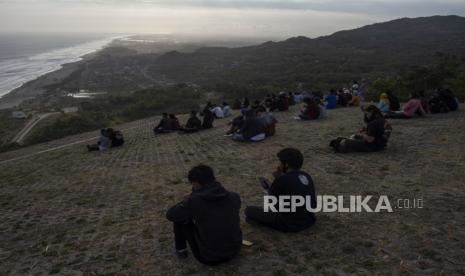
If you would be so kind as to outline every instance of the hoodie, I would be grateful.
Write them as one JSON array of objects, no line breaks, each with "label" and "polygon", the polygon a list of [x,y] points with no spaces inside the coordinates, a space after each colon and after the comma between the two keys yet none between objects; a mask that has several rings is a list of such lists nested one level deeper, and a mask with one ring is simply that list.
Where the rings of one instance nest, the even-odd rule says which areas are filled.
[{"label": "hoodie", "polygon": [[194,236],[199,248],[200,255],[207,260],[212,262],[231,258],[235,256],[239,253],[242,243],[242,233],[240,227],[240,219],[239,215],[241,204],[240,196],[236,193],[227,191],[220,183],[211,183],[193,191],[189,197],[169,209],[166,215],[167,219],[175,223],[180,223],[193,222],[195,231]]}]

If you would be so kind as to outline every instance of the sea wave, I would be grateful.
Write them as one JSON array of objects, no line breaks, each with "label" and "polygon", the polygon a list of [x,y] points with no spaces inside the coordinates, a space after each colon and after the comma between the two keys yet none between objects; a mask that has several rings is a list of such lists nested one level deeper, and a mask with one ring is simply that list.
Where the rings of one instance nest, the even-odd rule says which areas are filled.
[{"label": "sea wave", "polygon": [[2,97],[29,81],[33,80],[45,74],[58,70],[65,64],[75,62],[82,60],[82,57],[93,52],[100,50],[114,40],[120,37],[113,37],[104,39],[96,40],[71,47],[53,50],[48,52],[27,57],[0,60],[0,97]]}]

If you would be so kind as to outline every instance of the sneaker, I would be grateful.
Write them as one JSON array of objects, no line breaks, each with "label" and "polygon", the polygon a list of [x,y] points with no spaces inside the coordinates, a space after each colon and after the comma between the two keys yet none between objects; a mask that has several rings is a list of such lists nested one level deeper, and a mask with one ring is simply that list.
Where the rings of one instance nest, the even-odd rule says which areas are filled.
[{"label": "sneaker", "polygon": [[176,256],[180,259],[186,259],[188,256],[188,251],[187,249],[184,249],[180,250],[176,250],[175,255],[176,253]]},{"label": "sneaker", "polygon": [[226,137],[230,137],[234,135],[231,133],[223,135]]}]

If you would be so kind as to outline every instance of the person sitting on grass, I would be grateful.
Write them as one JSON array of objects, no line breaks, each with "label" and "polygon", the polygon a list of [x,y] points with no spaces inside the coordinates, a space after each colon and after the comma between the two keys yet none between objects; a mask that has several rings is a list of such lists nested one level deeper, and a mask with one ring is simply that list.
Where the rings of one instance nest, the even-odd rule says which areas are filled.
[{"label": "person sitting on grass", "polygon": [[439,94],[442,100],[446,105],[448,109],[448,111],[454,111],[458,110],[459,105],[457,99],[453,93],[450,89],[441,89]]},{"label": "person sitting on grass", "polygon": [[386,94],[387,94],[389,101],[390,107],[390,111],[399,111],[400,109],[400,103],[398,99],[393,93],[391,90],[387,90]]},{"label": "person sitting on grass", "polygon": [[326,109],[335,109],[337,106],[337,98],[335,90],[332,89],[330,92],[324,99],[326,103]]},{"label": "person sitting on grass", "polygon": [[338,105],[340,105],[342,107],[347,107],[348,103],[347,97],[346,96],[343,90],[341,88],[339,91],[338,89],[337,96]]},{"label": "person sitting on grass", "polygon": [[380,112],[385,113],[389,113],[390,111],[390,104],[388,95],[386,93],[382,93],[380,96],[380,98],[377,106],[380,111]]},{"label": "person sitting on grass", "polygon": [[166,216],[169,221],[173,222],[174,228],[174,236],[176,255],[180,258],[188,258],[188,252],[187,245],[188,243],[194,257],[200,262],[207,265],[215,265],[232,259],[237,256],[241,248],[242,242],[242,232],[240,226],[240,216],[241,200],[239,194],[226,190],[216,179],[213,170],[209,166],[203,165],[198,165],[190,170],[188,174],[188,180],[192,187],[192,192],[188,195],[182,201],[170,208],[167,212]]},{"label": "person sitting on grass", "polygon": [[320,107],[314,100],[309,97],[305,97],[304,100],[305,105],[298,115],[295,119],[300,120],[314,120],[319,118],[320,116]]},{"label": "person sitting on grass", "polygon": [[213,123],[215,119],[215,117],[211,110],[210,111],[210,106],[208,103],[207,105],[202,112],[201,116],[203,116],[202,130],[203,129],[209,129],[213,128]]},{"label": "person sitting on grass", "polygon": [[231,109],[229,105],[227,104],[229,103],[223,102],[222,109],[224,117],[224,118],[232,116],[231,111]]},{"label": "person sitting on grass", "polygon": [[440,95],[439,90],[435,92],[431,98],[428,103],[430,112],[432,114],[443,113],[447,113],[449,110],[448,106],[447,106]]},{"label": "person sitting on grass", "polygon": [[232,135],[232,140],[242,142],[248,141],[257,142],[264,140],[266,137],[265,131],[265,127],[262,121],[256,116],[256,112],[253,110],[247,110],[245,113],[245,119],[243,124],[240,130]]},{"label": "person sitting on grass", "polygon": [[168,133],[172,131],[172,122],[167,113],[163,113],[162,116],[162,118],[159,123],[154,129],[154,133],[157,134],[161,134]]},{"label": "person sitting on grass", "polygon": [[330,146],[334,148],[336,152],[340,152],[344,153],[351,152],[372,152],[384,150],[387,144],[392,129],[388,122],[384,119],[383,115],[376,106],[371,105],[364,109],[364,119],[366,126],[358,134],[354,135],[350,138],[344,138],[340,137],[331,141]]},{"label": "person sitting on grass", "polygon": [[169,116],[171,123],[171,129],[172,131],[176,131],[180,129],[180,125],[179,120],[176,116],[175,114],[170,114]]},{"label": "person sitting on grass", "polygon": [[230,122],[227,124],[231,127],[230,128],[225,135],[226,136],[231,136],[239,131],[242,127],[245,121],[245,113],[248,111],[244,109],[242,110],[241,111],[241,115],[236,117]]},{"label": "person sitting on grass", "polygon": [[287,111],[289,108],[289,102],[287,97],[285,93],[286,92],[280,92],[276,105],[277,109],[280,111]]},{"label": "person sitting on grass", "polygon": [[216,120],[217,119],[223,119],[225,117],[224,114],[222,107],[218,106],[219,105],[214,104],[211,109],[210,109],[213,114],[214,114]]},{"label": "person sitting on grass", "polygon": [[202,123],[198,117],[197,116],[197,111],[191,111],[191,113],[190,117],[187,122],[185,126],[180,127],[180,133],[193,133],[198,131],[201,129]]},{"label": "person sitting on grass", "polygon": [[[276,197],[278,204],[274,207],[279,211],[279,196],[295,196],[310,197],[310,206],[316,209],[316,200],[314,184],[310,175],[301,169],[304,161],[303,155],[299,150],[291,148],[286,148],[277,153],[279,161],[279,166],[273,174],[274,180],[271,185],[264,179],[261,179],[263,188],[265,188],[269,195]],[[286,232],[299,232],[312,226],[316,221],[315,215],[307,210],[305,205],[296,208],[296,212],[272,212],[270,209],[267,213],[264,207],[252,206],[248,206],[245,210],[246,222],[266,226],[279,231]]]},{"label": "person sitting on grass", "polygon": [[429,100],[427,96],[425,95],[425,91],[422,90],[418,92],[419,96],[419,97],[422,107],[425,112],[426,113],[430,113],[429,106],[428,101],[429,103]]},{"label": "person sitting on grass", "polygon": [[426,113],[422,106],[422,104],[418,93],[411,93],[409,101],[405,104],[402,111],[390,112],[386,114],[385,113],[385,118],[398,119],[407,119],[412,118],[416,115],[423,117],[427,114]]},{"label": "person sitting on grass", "polygon": [[267,112],[265,107],[261,106],[257,111],[257,116],[258,118],[264,126],[264,130],[265,134],[266,137],[270,137],[274,135],[276,132],[276,127],[277,121],[275,117],[270,113],[272,112]]},{"label": "person sitting on grass", "polygon": [[107,131],[110,142],[110,146],[111,148],[123,146],[122,145],[125,143],[123,135],[121,131],[112,129],[113,128],[108,128]]},{"label": "person sitting on grass", "polygon": [[108,131],[107,129],[101,129],[100,133],[100,137],[97,143],[97,144],[92,145],[88,145],[86,146],[89,152],[90,151],[103,151],[107,150],[110,146],[110,140],[109,136]]}]

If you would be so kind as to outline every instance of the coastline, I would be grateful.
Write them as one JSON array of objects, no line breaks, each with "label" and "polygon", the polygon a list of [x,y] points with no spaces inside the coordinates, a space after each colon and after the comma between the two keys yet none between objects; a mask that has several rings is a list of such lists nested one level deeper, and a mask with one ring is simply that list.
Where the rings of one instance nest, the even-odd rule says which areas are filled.
[{"label": "coastline", "polygon": [[33,99],[37,96],[40,95],[47,90],[43,88],[46,86],[59,83],[62,81],[78,68],[80,63],[84,62],[91,58],[89,55],[93,56],[94,53],[82,57],[80,61],[64,64],[58,69],[40,76],[37,78],[27,82],[0,98],[0,110],[5,109],[9,109],[14,108],[19,105],[24,101]]},{"label": "coastline", "polygon": [[76,70],[78,69],[81,64],[91,59],[99,52],[108,47],[118,38],[112,38],[109,42],[102,47],[91,52],[78,57],[79,60],[67,63],[61,64],[59,68],[39,76],[22,84],[22,85],[12,90],[0,98],[0,110],[11,109],[16,107],[25,101],[34,99],[36,96],[40,95],[46,91],[44,87],[62,82],[66,78]]}]

